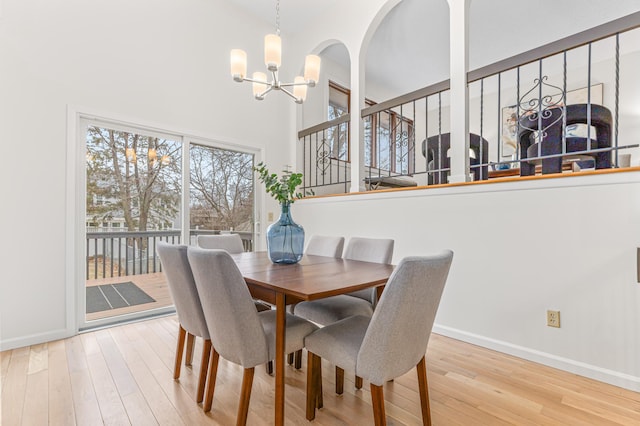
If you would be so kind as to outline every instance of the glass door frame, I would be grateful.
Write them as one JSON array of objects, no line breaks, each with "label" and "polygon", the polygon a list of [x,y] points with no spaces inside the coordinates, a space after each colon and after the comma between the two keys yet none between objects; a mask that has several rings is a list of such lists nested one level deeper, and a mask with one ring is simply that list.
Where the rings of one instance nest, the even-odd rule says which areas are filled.
[{"label": "glass door frame", "polygon": [[[67,115],[66,224],[65,258],[66,292],[65,329],[62,333],[63,337],[74,335],[82,331],[104,327],[120,323],[145,319],[151,316],[169,315],[175,313],[175,306],[159,308],[107,318],[86,321],[86,281],[85,277],[86,247],[86,140],[88,127],[95,124],[122,130],[137,132],[146,135],[167,137],[182,144],[182,202],[181,241],[187,245],[190,240],[189,210],[190,160],[189,150],[192,144],[201,145],[253,154],[255,164],[259,163],[264,156],[263,149],[235,143],[227,143],[213,139],[164,128],[156,125],[100,112],[92,112],[87,108],[67,106]],[[264,249],[261,236],[261,218],[263,214],[264,197],[258,188],[254,177],[254,236],[255,240],[254,249]]]}]

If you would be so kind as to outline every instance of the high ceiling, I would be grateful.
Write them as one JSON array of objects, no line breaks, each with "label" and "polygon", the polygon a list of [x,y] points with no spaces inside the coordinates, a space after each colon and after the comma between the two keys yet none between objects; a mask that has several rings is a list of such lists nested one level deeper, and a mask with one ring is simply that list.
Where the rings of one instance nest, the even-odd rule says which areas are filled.
[{"label": "high ceiling", "polygon": [[[519,0],[472,0],[470,14],[470,44],[469,61],[470,69],[477,68],[608,21],[640,10],[640,0],[562,0],[538,0],[534,2]],[[387,88],[391,94],[398,95],[412,91],[447,78],[449,74],[449,9],[447,0],[402,0],[385,18],[375,33],[367,52],[366,73],[367,82],[374,82]],[[281,0],[280,11],[282,32],[290,34],[303,31],[306,24],[323,11],[338,4],[338,0]],[[275,23],[275,1],[255,0],[228,0],[253,14],[262,17],[266,22]],[[330,47],[323,53],[337,63],[349,64],[345,48]]]}]

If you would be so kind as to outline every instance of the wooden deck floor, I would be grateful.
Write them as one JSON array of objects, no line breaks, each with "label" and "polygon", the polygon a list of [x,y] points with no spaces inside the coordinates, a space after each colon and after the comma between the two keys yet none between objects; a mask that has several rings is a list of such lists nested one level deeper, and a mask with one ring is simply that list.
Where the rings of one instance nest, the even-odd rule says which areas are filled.
[{"label": "wooden deck floor", "polygon": [[[198,339],[192,368],[183,368],[180,381],[171,379],[178,326],[175,315],[94,331],[66,339],[0,353],[0,382],[2,386],[1,422],[3,426],[24,425],[90,425],[113,424],[229,425],[235,423],[243,369],[221,359],[212,412],[205,414],[194,400],[202,342]],[[640,394],[433,334],[426,356],[433,425],[640,425]],[[373,420],[368,382],[361,391],[355,390],[352,372],[345,372],[345,394],[339,397],[333,392],[334,378],[332,365],[323,362],[324,408],[320,409],[314,422],[307,422],[304,415],[305,401],[306,365],[299,371],[287,366],[286,377],[286,425],[371,425]],[[421,424],[416,374],[414,370],[384,386],[387,421],[390,426]],[[274,380],[260,365],[256,370],[248,420],[249,425],[273,425]]]},{"label": "wooden deck floor", "polygon": [[155,302],[114,309],[87,314],[86,318],[88,321],[130,313],[165,307],[173,305],[173,301],[163,272],[153,273],[138,275],[133,275],[99,279],[86,280],[86,287],[93,286],[126,282],[132,282],[155,300]]}]

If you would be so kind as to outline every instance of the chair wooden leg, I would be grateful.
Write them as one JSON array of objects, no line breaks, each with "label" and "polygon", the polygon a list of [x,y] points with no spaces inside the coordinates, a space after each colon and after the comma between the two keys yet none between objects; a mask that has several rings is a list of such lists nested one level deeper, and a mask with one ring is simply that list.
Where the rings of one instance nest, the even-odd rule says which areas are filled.
[{"label": "chair wooden leg", "polygon": [[294,353],[289,353],[288,356],[287,362],[290,366],[291,365],[294,363]]},{"label": "chair wooden leg", "polygon": [[384,398],[383,387],[370,384],[371,393],[372,397],[372,404],[374,419],[374,426],[386,426],[386,418],[384,406]]},{"label": "chair wooden leg", "polygon": [[178,337],[175,357],[174,374],[174,380],[176,380],[180,377],[182,359],[184,348],[186,334],[186,330],[179,324],[179,333]]},{"label": "chair wooden leg", "polygon": [[300,368],[301,370],[302,358],[302,350],[299,350],[295,352],[295,369],[299,370]]},{"label": "chair wooden leg", "polygon": [[187,336],[187,344],[185,361],[185,365],[187,366],[191,366],[192,364],[193,357],[193,353],[195,341],[195,336],[192,334],[188,333]]},{"label": "chair wooden leg", "polygon": [[335,370],[335,381],[336,387],[335,391],[337,395],[342,395],[344,390],[344,370],[336,365]]},{"label": "chair wooden leg", "polygon": [[321,357],[317,356],[316,355],[314,363],[314,368],[316,372],[316,381],[315,385],[316,391],[316,408],[323,408],[323,403],[322,380],[322,361]]},{"label": "chair wooden leg", "polygon": [[321,384],[321,370],[320,372],[321,361],[319,357],[311,352],[308,352],[307,375],[307,388],[306,411],[306,418],[310,421],[315,418],[315,413],[318,403],[318,391],[321,395],[321,388],[319,389],[318,385]]},{"label": "chair wooden leg", "polygon": [[212,343],[210,339],[206,339],[203,343],[203,348],[200,368],[198,388],[197,389],[197,403],[201,403],[203,400],[208,369],[209,365],[210,354],[211,354]]},{"label": "chair wooden leg", "polygon": [[265,365],[266,369],[268,375],[273,375],[273,361],[270,361]]},{"label": "chair wooden leg", "polygon": [[426,366],[425,357],[423,357],[417,365],[417,371],[419,388],[421,407],[422,414],[423,420],[423,425],[427,426],[431,426],[430,401],[429,403],[428,384],[426,370]]},{"label": "chair wooden leg", "polygon": [[251,394],[253,380],[255,369],[254,367],[250,368],[245,368],[243,376],[242,386],[236,424],[238,426],[245,426],[247,421],[248,412]]},{"label": "chair wooden leg", "polygon": [[216,380],[218,363],[219,359],[219,355],[213,346],[211,349],[210,365],[209,366],[207,387],[205,400],[204,407],[203,406],[205,412],[209,412],[211,410],[215,388],[215,384]]},{"label": "chair wooden leg", "polygon": [[355,385],[356,389],[361,389],[363,385],[363,379],[360,377],[356,375],[355,378]]}]

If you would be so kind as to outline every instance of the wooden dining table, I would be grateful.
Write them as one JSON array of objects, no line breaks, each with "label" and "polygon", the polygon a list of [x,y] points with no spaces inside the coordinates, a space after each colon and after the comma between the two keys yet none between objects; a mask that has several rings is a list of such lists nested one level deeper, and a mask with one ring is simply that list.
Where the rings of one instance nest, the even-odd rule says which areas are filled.
[{"label": "wooden dining table", "polygon": [[297,302],[315,300],[377,286],[380,292],[395,267],[391,265],[320,256],[305,255],[297,264],[273,264],[266,252],[247,252],[232,255],[253,297],[266,301],[276,307],[276,343],[275,376],[275,426],[284,425],[285,388],[285,342],[286,306]]}]

